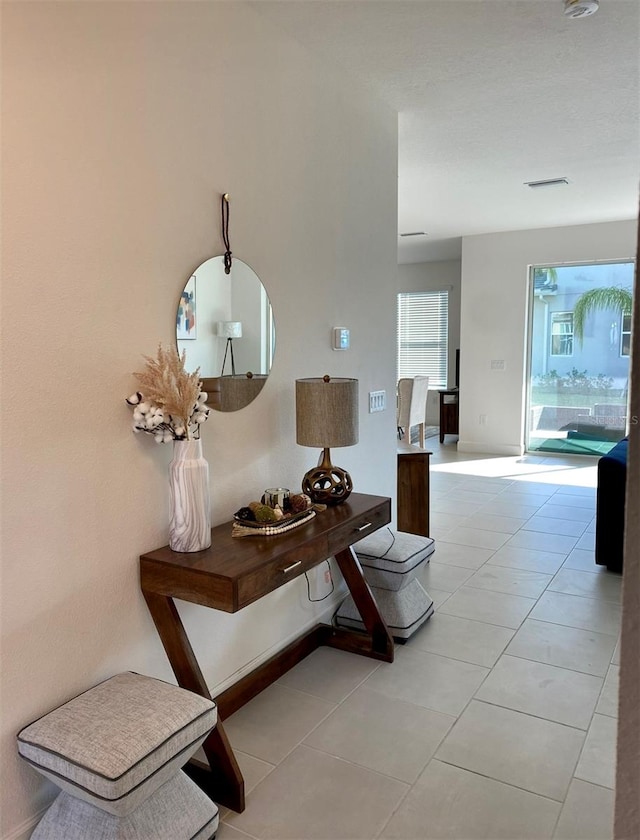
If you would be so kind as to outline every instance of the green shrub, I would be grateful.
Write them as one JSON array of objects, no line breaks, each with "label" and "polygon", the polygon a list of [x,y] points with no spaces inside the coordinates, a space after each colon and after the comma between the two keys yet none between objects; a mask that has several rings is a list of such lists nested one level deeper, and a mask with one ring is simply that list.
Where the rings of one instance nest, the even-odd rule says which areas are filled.
[{"label": "green shrub", "polygon": [[553,369],[546,374],[535,377],[532,384],[536,389],[555,391],[570,394],[607,394],[612,390],[614,382],[613,378],[600,373],[594,376],[589,374],[587,370],[580,371],[574,367],[566,375],[560,375],[557,370]]}]

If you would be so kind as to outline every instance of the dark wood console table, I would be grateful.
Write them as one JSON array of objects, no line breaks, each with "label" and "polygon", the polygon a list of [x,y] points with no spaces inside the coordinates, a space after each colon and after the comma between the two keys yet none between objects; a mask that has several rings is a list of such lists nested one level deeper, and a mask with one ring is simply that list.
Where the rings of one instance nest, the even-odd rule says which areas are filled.
[{"label": "dark wood console table", "polygon": [[439,390],[440,399],[439,403],[440,407],[440,430],[439,439],[442,444],[445,434],[459,434],[459,394],[458,389]]},{"label": "dark wood console table", "polygon": [[425,536],[429,536],[430,483],[429,472],[429,460],[432,452],[400,441],[397,448],[397,522],[399,531]]},{"label": "dark wood console table", "polygon": [[231,522],[212,528],[212,547],[201,552],[178,553],[165,546],[140,557],[141,588],[145,599],[179,685],[207,698],[211,696],[174,602],[174,598],[229,612],[236,612],[334,555],[365,624],[366,633],[319,624],[214,699],[218,707],[218,724],[202,745],[209,764],[193,760],[184,769],[215,802],[237,811],[244,811],[244,781],[221,722],[319,646],[326,645],[388,662],[394,661],[393,640],[366,582],[352,546],[356,542],[391,521],[390,498],[352,493],[346,502],[318,513],[313,520],[298,528],[278,536],[231,538]]}]

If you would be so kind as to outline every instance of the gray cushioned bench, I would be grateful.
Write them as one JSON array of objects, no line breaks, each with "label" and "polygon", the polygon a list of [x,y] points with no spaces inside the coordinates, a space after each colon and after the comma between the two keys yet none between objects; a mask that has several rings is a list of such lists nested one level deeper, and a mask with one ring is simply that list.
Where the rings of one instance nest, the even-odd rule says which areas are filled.
[{"label": "gray cushioned bench", "polygon": [[[433,601],[417,578],[418,573],[429,560],[435,549],[434,539],[384,528],[358,542],[353,546],[367,581],[370,586],[381,614],[385,620],[394,639],[401,642],[405,641],[434,613]],[[361,630],[364,626],[351,595],[339,607],[335,620],[337,625]]]},{"label": "gray cushioned bench", "polygon": [[217,722],[217,710],[213,702],[194,693],[156,679],[128,672],[116,675],[81,694],[27,726],[18,735],[18,752],[31,766],[61,788],[61,792],[36,828],[31,840],[188,840],[211,840],[218,828],[218,808],[180,769],[198,749]]}]

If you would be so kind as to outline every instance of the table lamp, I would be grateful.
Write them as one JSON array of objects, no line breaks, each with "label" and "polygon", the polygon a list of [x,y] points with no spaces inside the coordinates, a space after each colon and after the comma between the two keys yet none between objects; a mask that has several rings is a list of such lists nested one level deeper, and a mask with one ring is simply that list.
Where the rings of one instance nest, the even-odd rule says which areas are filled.
[{"label": "table lamp", "polygon": [[346,500],[352,489],[352,480],[347,471],[332,465],[330,458],[330,447],[350,446],[358,443],[358,380],[349,378],[332,378],[327,375],[321,378],[296,379],[296,440],[299,445],[323,448],[318,466],[308,471],[302,480],[302,491],[311,497],[314,502],[329,505],[336,505]]},{"label": "table lamp", "polygon": [[217,329],[218,336],[226,339],[226,345],[222,368],[220,376],[224,375],[224,369],[228,352],[230,349],[230,357],[231,361],[232,375],[235,375],[235,366],[233,352],[233,339],[242,338],[242,322],[234,321],[219,321]]}]

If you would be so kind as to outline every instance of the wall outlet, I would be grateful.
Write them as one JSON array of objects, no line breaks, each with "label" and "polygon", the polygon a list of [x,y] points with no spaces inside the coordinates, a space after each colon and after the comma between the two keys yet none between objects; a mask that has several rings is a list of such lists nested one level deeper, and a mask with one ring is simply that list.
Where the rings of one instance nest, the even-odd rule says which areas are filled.
[{"label": "wall outlet", "polygon": [[505,369],[505,360],[501,359],[492,359],[490,364],[491,370],[495,370],[504,371]]},{"label": "wall outlet", "polygon": [[386,410],[386,391],[381,390],[379,391],[375,391],[369,392],[369,413],[380,412]]},{"label": "wall outlet", "polygon": [[480,414],[479,417],[479,425],[487,425],[487,415],[485,414]]},{"label": "wall outlet", "polygon": [[332,589],[332,576],[331,571],[325,563],[307,572],[306,575],[308,587],[308,596],[313,601],[319,601],[329,595]]}]

